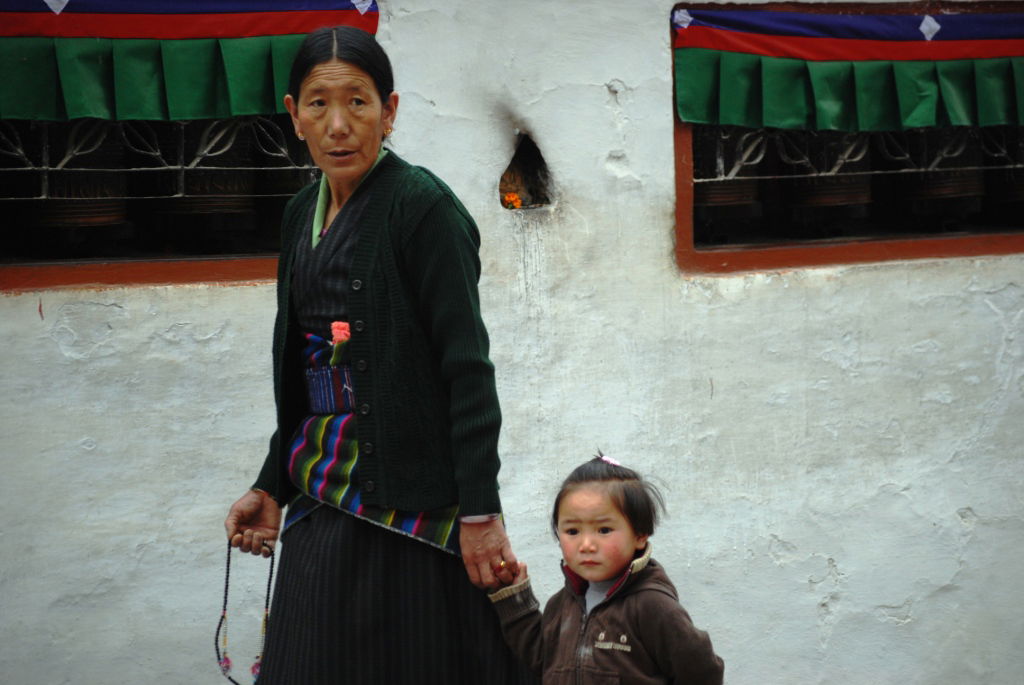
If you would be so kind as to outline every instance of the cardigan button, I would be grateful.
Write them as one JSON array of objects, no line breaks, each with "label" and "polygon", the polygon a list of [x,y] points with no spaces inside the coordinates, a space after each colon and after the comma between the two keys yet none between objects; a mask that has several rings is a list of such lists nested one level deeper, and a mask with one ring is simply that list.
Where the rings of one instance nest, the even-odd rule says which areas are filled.
[{"label": "cardigan button", "polygon": [[362,449],[362,453],[368,455],[373,454],[375,448],[373,442],[364,442]]},{"label": "cardigan button", "polygon": [[361,359],[356,362],[356,369],[361,372],[365,372],[368,368],[368,363],[366,359]]},{"label": "cardigan button", "polygon": [[362,320],[356,320],[353,325],[354,331],[361,332],[365,330],[365,322]]},{"label": "cardigan button", "polygon": [[371,493],[375,491],[376,485],[374,481],[368,479],[363,485],[362,489],[366,492]]},{"label": "cardigan button", "polygon": [[354,279],[351,284],[351,287],[353,291],[359,291],[362,287],[362,281],[359,279]]},{"label": "cardigan button", "polygon": [[359,408],[359,413],[364,416],[368,415],[370,412],[370,405],[366,403],[362,403]]}]

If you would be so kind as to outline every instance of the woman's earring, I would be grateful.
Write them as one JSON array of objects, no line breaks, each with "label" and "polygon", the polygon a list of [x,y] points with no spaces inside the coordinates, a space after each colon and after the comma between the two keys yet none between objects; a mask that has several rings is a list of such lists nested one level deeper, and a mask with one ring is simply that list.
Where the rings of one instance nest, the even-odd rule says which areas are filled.
[{"label": "woman's earring", "polygon": [[393,133],[393,129],[391,127],[387,127],[384,132],[384,138],[388,137]]},{"label": "woman's earring", "polygon": [[304,141],[305,139],[305,137],[300,133],[296,135],[300,141]]}]

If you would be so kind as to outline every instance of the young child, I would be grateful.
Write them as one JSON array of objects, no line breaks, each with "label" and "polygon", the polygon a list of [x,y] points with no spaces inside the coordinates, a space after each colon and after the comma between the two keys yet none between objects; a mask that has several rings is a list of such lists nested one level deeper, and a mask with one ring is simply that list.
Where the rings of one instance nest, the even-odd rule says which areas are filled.
[{"label": "young child", "polygon": [[561,547],[566,586],[549,600],[542,615],[529,583],[526,564],[520,562],[514,583],[490,595],[501,621],[505,637],[514,652],[548,685],[567,683],[603,684],[608,683],[634,684],[673,683],[677,685],[721,684],[723,676],[723,661],[714,653],[708,634],[696,628],[678,600],[677,592],[661,566],[651,556],[650,538],[664,504],[659,491],[634,471],[601,454],[578,467],[565,479],[553,505],[552,525]]}]

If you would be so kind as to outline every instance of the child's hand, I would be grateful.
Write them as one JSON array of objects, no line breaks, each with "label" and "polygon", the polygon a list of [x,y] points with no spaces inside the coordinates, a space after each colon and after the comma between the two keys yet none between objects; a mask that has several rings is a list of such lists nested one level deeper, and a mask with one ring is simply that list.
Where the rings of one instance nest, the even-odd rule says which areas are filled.
[{"label": "child's hand", "polygon": [[528,579],[527,568],[525,563],[517,561],[514,570],[510,567],[505,568],[499,573],[494,574],[496,578],[500,583],[500,587],[489,590],[489,594],[493,594],[501,590],[518,584]]}]

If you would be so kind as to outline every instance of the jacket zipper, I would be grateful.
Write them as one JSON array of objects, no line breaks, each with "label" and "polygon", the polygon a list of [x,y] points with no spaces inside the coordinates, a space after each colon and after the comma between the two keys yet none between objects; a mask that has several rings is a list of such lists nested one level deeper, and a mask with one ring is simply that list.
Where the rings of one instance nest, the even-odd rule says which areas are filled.
[{"label": "jacket zipper", "polygon": [[[586,613],[585,598],[577,596],[578,603],[581,604],[581,610],[583,613],[583,617],[577,643],[575,658],[576,665],[575,669],[575,681],[576,685],[587,685],[583,682],[582,675],[582,649],[587,626],[590,616],[594,612]],[[626,573],[626,577],[612,596],[618,595],[623,590],[630,575],[632,575],[632,567],[628,567]],[[594,610],[598,609],[600,605],[594,607]],[[609,596],[606,601],[612,599]]]},{"label": "jacket zipper", "polygon": [[585,606],[585,602],[583,602],[582,612],[583,614],[576,647],[576,655],[575,679],[576,685],[585,685],[582,678],[582,661],[583,663],[582,650],[587,626],[590,616],[586,611]]}]

